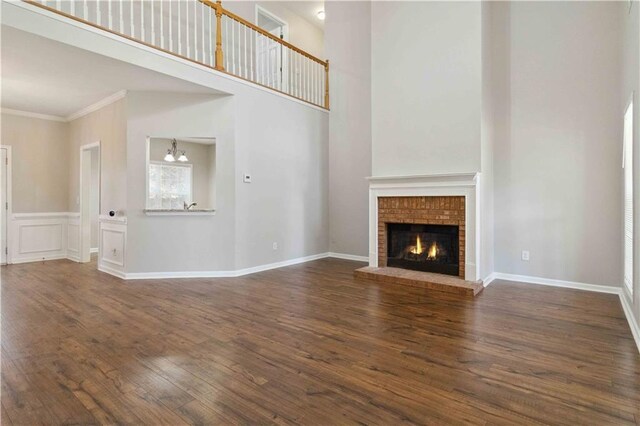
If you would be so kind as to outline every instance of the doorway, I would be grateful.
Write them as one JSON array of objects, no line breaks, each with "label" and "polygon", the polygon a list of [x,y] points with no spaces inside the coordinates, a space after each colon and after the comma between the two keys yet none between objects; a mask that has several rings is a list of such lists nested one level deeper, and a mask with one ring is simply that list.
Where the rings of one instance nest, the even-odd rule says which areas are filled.
[{"label": "doorway", "polygon": [[101,173],[101,161],[100,142],[95,143],[82,146],[80,152],[80,242],[79,246],[80,252],[80,263],[90,262],[92,253],[98,252],[99,242],[99,223],[100,201]]},{"label": "doorway", "polygon": [[[257,38],[255,47],[257,68],[258,74],[258,82],[281,91],[287,92],[288,88],[288,50],[280,43],[263,36]],[[289,37],[288,23],[260,6],[256,5],[256,24],[260,27],[276,37],[284,41],[288,41]]]},{"label": "doorway", "polygon": [[8,235],[9,231],[8,224],[8,219],[11,213],[11,147],[2,145],[0,148],[0,230],[0,247],[1,253],[0,260],[0,264],[5,265],[9,263],[9,253],[8,246],[9,240]]}]

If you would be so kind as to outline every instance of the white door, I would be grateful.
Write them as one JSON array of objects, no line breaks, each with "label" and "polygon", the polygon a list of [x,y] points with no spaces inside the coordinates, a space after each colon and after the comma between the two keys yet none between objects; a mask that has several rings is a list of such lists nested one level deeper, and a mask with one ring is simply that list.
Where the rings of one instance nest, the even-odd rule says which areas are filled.
[{"label": "white door", "polygon": [[0,208],[1,223],[0,227],[1,253],[1,257],[0,264],[7,264],[7,225],[8,203],[7,190],[8,192],[7,181],[7,149],[5,148],[0,149],[1,155],[0,162],[1,160],[0,183]]}]

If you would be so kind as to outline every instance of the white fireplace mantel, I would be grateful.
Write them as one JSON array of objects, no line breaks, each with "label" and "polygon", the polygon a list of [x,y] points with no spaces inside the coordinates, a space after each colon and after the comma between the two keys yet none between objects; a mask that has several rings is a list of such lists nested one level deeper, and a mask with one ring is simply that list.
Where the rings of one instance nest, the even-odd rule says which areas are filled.
[{"label": "white fireplace mantel", "polygon": [[370,228],[369,241],[369,266],[378,267],[378,197],[436,196],[465,196],[465,216],[466,228],[465,251],[466,255],[465,270],[465,280],[475,281],[481,279],[479,270],[480,262],[480,180],[481,173],[472,173],[398,176],[375,176],[369,177],[369,224]]}]

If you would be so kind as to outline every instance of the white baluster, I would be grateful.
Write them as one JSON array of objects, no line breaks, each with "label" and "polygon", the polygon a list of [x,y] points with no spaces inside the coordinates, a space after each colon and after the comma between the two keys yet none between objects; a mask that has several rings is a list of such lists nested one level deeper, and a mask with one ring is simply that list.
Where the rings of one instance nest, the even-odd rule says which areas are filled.
[{"label": "white baluster", "polygon": [[99,1],[95,2],[96,8],[96,23],[99,27],[101,24],[101,6],[100,8],[101,3],[102,2]]},{"label": "white baluster", "polygon": [[181,36],[182,32],[181,23],[181,1],[178,1],[177,6],[178,14],[177,12],[178,17],[177,21],[178,43],[178,50],[180,55],[182,55],[182,45]]},{"label": "white baluster", "polygon": [[186,25],[185,29],[186,47],[186,56],[191,58],[190,53],[190,45],[189,26],[190,16],[189,11],[189,7],[188,9],[189,2],[185,2],[185,7]]},{"label": "white baluster", "polygon": [[201,18],[201,30],[202,46],[201,61],[204,65],[206,63],[205,46],[205,8],[204,10],[205,5],[199,2],[196,4],[199,4],[200,8]]},{"label": "white baluster", "polygon": [[83,18],[84,20],[88,20],[88,16],[89,12],[88,9],[88,5],[87,0],[83,0]]},{"label": "white baluster", "polygon": [[150,11],[151,29],[150,34],[151,40],[151,44],[155,46],[156,35],[155,30],[155,4],[154,0],[148,0],[146,1],[150,1]]},{"label": "white baluster", "polygon": [[140,21],[141,22],[140,29],[141,39],[144,43],[145,39],[145,34],[144,15],[144,0],[140,0],[140,12],[141,16]]},{"label": "white baluster", "polygon": [[70,8],[70,12],[72,16],[75,16],[76,12],[75,7],[75,1],[77,0],[71,0]]},{"label": "white baluster", "polygon": [[113,29],[113,25],[112,6],[112,0],[108,0],[108,21],[107,19],[108,24],[108,28],[111,30]]},{"label": "white baluster", "polygon": [[63,10],[62,9],[62,4],[61,0],[56,0],[56,9],[59,11]]},{"label": "white baluster", "polygon": [[249,31],[250,37],[249,49],[250,63],[250,78],[251,80],[256,81],[256,72],[254,64],[255,47],[253,42],[254,38],[254,32],[255,31],[251,30]]},{"label": "white baluster", "polygon": [[169,13],[168,25],[169,39],[169,49],[172,53],[174,51],[173,48],[173,24],[172,5],[172,1],[170,0],[168,1]]},{"label": "white baluster", "polygon": [[120,0],[119,3],[119,23],[120,33],[123,34],[124,34],[124,15],[123,11],[124,7],[124,0]]},{"label": "white baluster", "polygon": [[231,20],[231,44],[232,58],[233,74],[237,76],[236,53],[235,32],[234,28],[235,22],[235,20]]},{"label": "white baluster", "polygon": [[198,58],[198,38],[197,17],[197,2],[194,2],[194,15],[193,13],[194,21],[194,58],[197,62]]},{"label": "white baluster", "polygon": [[164,33],[164,25],[163,6],[164,0],[160,0],[160,46],[163,50],[164,48],[164,38],[165,40]]},{"label": "white baluster", "polygon": [[248,43],[247,32],[248,28],[246,26],[242,26],[244,27],[244,59],[245,57],[244,64],[244,74],[245,78],[249,78],[248,54]]},{"label": "white baluster", "polygon": [[214,15],[212,7],[208,7],[209,21],[209,44],[210,62],[210,66],[214,66],[215,45],[213,35],[213,19]]},{"label": "white baluster", "polygon": [[130,36],[133,37],[135,36],[134,7],[134,1],[132,0],[130,0]]}]

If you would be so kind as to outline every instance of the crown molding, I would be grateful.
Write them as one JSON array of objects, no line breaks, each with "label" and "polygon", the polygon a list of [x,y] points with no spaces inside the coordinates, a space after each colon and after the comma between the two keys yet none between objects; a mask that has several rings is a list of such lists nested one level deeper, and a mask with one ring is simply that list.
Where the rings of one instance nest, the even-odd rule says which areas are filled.
[{"label": "crown molding", "polygon": [[65,117],[65,121],[69,122],[75,120],[93,112],[98,110],[119,100],[125,97],[128,91],[125,90],[121,90],[107,97],[76,112]]},{"label": "crown molding", "polygon": [[65,117],[60,116],[43,114],[13,109],[5,108],[0,109],[2,113],[46,120],[61,122],[70,122],[96,111],[121,99],[125,97],[128,92],[125,90],[121,90],[95,103],[81,109]]},{"label": "crown molding", "polygon": [[37,113],[19,110],[7,108],[2,108],[1,111],[3,114],[7,114],[32,118],[61,122],[65,122],[68,120],[64,117]]}]

